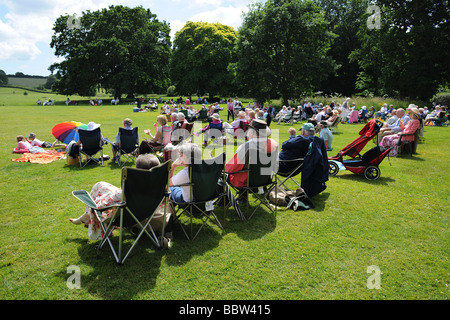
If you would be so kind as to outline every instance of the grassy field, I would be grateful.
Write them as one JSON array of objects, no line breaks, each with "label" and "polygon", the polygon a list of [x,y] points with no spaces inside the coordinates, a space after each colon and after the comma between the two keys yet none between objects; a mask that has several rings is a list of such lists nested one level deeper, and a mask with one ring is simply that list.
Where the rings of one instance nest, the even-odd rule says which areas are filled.
[{"label": "grassy field", "polygon": [[[71,224],[67,219],[80,216],[84,206],[70,194],[72,190],[84,189],[89,191],[95,182],[104,181],[120,186],[120,169],[109,160],[104,166],[89,166],[83,169],[67,165],[63,159],[46,165],[12,162],[16,135],[34,132],[40,140],[52,141],[51,129],[57,123],[69,120],[100,123],[104,137],[113,138],[124,118],[130,117],[141,132],[152,125],[157,113],[133,113],[130,105],[92,107],[86,106],[68,107],[61,105],[46,107],[34,105],[39,93],[22,94],[0,87],[1,129],[0,199],[2,223],[0,227],[0,299],[8,300],[37,299],[64,300],[142,299],[159,300],[189,299],[348,300],[385,300],[390,299],[413,300],[445,300],[449,298],[449,248],[448,171],[450,127],[425,127],[424,139],[418,146],[418,155],[386,159],[380,165],[381,177],[373,182],[346,170],[328,181],[326,190],[312,199],[316,206],[313,210],[296,212],[280,208],[276,216],[261,208],[250,221],[241,222],[232,209],[227,211],[226,230],[222,233],[218,228],[207,226],[194,242],[186,241],[178,226],[174,230],[175,241],[172,250],[155,250],[150,241],[143,238],[123,266],[117,266],[109,249],[95,250],[96,242],[87,239],[87,229]],[[362,125],[340,125],[339,134],[335,134],[330,157],[356,138]],[[69,267],[74,265],[81,269],[81,289],[68,289]],[[370,289],[367,285],[371,265],[380,269],[381,289]],[[280,130],[280,143],[286,140],[288,125],[275,125],[271,128]],[[52,95],[58,101],[64,101],[66,97]],[[107,145],[105,153],[111,154]]]},{"label": "grassy field", "polygon": [[36,87],[40,85],[44,85],[46,83],[47,79],[48,78],[41,78],[21,77],[14,77],[10,76],[9,78],[8,76],[8,84],[13,86],[28,87],[32,88]]}]

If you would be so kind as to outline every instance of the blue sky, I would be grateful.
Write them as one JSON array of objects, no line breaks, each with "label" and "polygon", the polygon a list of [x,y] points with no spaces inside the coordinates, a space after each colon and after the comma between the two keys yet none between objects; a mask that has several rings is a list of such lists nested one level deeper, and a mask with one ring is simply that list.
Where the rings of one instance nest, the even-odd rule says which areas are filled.
[{"label": "blue sky", "polygon": [[57,17],[66,14],[74,14],[81,16],[82,12],[88,10],[93,11],[113,5],[122,5],[131,7],[140,6],[148,8],[155,14],[159,20],[163,20],[170,24],[172,31],[172,36],[189,21],[219,22],[238,29],[242,22],[242,13],[248,12],[248,5],[258,0],[124,0],[115,1],[111,0],[1,0],[0,7],[0,69],[9,74],[13,74],[17,72],[22,72],[26,74],[46,76],[50,74],[48,67],[59,59],[49,45],[51,40],[53,24]]}]

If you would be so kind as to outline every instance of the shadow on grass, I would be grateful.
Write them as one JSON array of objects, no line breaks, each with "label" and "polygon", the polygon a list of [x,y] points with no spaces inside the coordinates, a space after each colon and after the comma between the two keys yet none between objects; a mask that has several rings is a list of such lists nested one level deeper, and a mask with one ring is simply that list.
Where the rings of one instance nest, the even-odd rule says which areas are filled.
[{"label": "shadow on grass", "polygon": [[425,161],[425,160],[417,156],[421,155],[416,153],[411,156],[408,154],[404,154],[398,155],[398,158],[401,159],[417,161]]},{"label": "shadow on grass", "polygon": [[[78,254],[80,260],[81,278],[81,285],[82,289],[87,291],[94,296],[100,297],[103,299],[132,299],[139,293],[147,291],[155,286],[157,277],[160,271],[161,259],[165,251],[157,249],[149,239],[141,238],[126,260],[123,265],[118,265],[115,260],[108,244],[105,244],[103,248],[99,250],[95,249],[99,241],[92,242],[87,239],[76,239],[68,239],[68,241],[79,243]],[[66,280],[70,277],[65,270],[60,272],[60,276]],[[124,246],[124,250],[128,250],[130,244],[128,240]],[[88,265],[88,274],[82,266],[83,264]],[[113,237],[113,244],[116,244],[117,237]],[[130,237],[126,235],[126,240]]]},{"label": "shadow on grass", "polygon": [[347,174],[337,175],[331,178],[334,179],[339,179],[355,181],[375,185],[386,185],[389,183],[395,182],[395,179],[394,179],[390,177],[380,176],[378,179],[374,180],[370,180],[366,179],[363,175],[353,174]]},{"label": "shadow on grass", "polygon": [[[276,226],[276,217],[269,209],[262,205],[256,210],[251,218],[245,221],[241,220],[234,209],[228,209],[226,214],[225,229],[227,233],[233,233],[245,241],[250,241],[262,238],[265,235],[275,230]],[[248,207],[248,214],[254,211],[257,206],[251,200]],[[241,205],[241,209],[246,216],[245,211],[246,207]]]},{"label": "shadow on grass", "polygon": [[328,192],[323,192],[313,197],[311,200],[315,207],[315,208],[311,210],[319,212],[325,211],[324,210],[326,206],[326,202],[330,195],[330,193]]}]

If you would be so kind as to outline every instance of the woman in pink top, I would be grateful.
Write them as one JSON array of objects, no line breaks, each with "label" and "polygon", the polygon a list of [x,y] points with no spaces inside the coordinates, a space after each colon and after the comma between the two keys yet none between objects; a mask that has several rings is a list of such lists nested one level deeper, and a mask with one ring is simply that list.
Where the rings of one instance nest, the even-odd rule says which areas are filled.
[{"label": "woman in pink top", "polygon": [[156,132],[154,137],[149,129],[143,131],[153,139],[149,140],[146,139],[141,142],[139,150],[139,154],[151,153],[155,148],[159,150],[165,147],[170,141],[172,130],[172,128],[167,125],[167,119],[165,115],[160,115],[156,117],[156,122],[153,124]]},{"label": "woman in pink top", "polygon": [[32,146],[22,135],[18,135],[16,138],[18,144],[16,149],[13,150],[16,152],[28,152],[29,150]]},{"label": "woman in pink top", "polygon": [[402,137],[402,141],[414,141],[415,137],[414,134],[420,126],[418,109],[414,108],[415,109],[411,109],[409,114],[411,119],[404,127],[402,122],[400,125],[402,132],[399,134],[397,134],[386,136],[381,140],[380,145],[385,147],[389,146],[391,147],[390,156],[395,157],[398,155],[398,148],[397,144],[400,138],[400,134],[408,134]]}]

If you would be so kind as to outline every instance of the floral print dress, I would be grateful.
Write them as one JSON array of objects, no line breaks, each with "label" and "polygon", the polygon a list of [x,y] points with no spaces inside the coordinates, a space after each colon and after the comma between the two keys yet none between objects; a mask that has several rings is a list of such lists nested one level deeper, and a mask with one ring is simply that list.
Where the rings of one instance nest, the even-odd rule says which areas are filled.
[{"label": "floral print dress", "polygon": [[[122,202],[122,190],[119,188],[106,182],[100,181],[94,185],[92,189],[90,194],[99,209],[118,203]],[[117,208],[117,207],[103,211],[101,217],[99,218],[96,213],[87,206],[85,210],[86,213],[89,214],[90,218],[88,225],[88,235],[91,240],[100,240],[103,236],[103,231],[101,227],[100,223],[105,221],[113,216]]]}]

